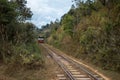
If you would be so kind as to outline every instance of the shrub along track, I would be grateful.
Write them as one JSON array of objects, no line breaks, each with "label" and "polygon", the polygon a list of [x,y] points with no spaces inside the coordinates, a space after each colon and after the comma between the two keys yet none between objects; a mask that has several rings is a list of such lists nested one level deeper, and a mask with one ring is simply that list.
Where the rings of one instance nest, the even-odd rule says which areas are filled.
[{"label": "shrub along track", "polygon": [[44,44],[40,44],[45,48],[46,48],[46,49],[51,57],[55,60],[65,73],[67,75],[66,78],[62,78],[59,80],[106,80],[104,79],[99,75],[96,73],[89,70],[82,65],[81,65],[73,60],[65,56],[59,54],[53,49]]}]

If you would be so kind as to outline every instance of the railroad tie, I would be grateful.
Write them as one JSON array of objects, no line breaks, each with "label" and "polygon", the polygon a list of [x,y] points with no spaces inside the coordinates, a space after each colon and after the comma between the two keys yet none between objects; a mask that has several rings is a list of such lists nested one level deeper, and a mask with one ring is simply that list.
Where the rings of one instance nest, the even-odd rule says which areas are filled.
[{"label": "railroad tie", "polygon": [[79,78],[84,78],[88,76],[84,75],[79,75],[73,74],[74,77]]},{"label": "railroad tie", "polygon": [[67,80],[64,74],[57,74],[58,80]]},{"label": "railroad tie", "polygon": [[76,78],[76,80],[91,80],[93,79],[87,78]]},{"label": "railroad tie", "polygon": [[61,78],[57,78],[60,80],[67,80],[66,77],[59,77]]},{"label": "railroad tie", "polygon": [[77,72],[73,71],[74,72],[71,71],[72,74],[76,75],[80,75],[80,72],[79,72],[75,71]]},{"label": "railroad tie", "polygon": [[69,70],[72,72],[77,72],[77,70],[73,69]]}]

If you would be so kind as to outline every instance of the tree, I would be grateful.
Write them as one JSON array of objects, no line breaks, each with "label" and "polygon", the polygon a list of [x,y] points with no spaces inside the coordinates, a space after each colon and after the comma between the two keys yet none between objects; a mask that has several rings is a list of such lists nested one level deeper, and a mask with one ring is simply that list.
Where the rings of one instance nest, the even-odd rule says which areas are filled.
[{"label": "tree", "polygon": [[[29,19],[30,17],[31,19],[32,13],[30,10],[30,8],[27,8],[25,4],[26,4],[26,1],[24,0],[0,0],[0,57],[3,61],[3,62],[7,63],[7,59],[8,60],[11,58],[10,57],[16,54],[14,54],[13,46],[25,44],[32,42],[34,37],[33,36],[34,25],[33,25],[29,23],[25,23],[25,20]],[[6,58],[10,58],[8,59]],[[17,55],[17,52],[16,53]]]},{"label": "tree", "polygon": [[74,19],[72,15],[67,14],[65,15],[64,16],[62,20],[62,24],[61,24],[63,28],[64,31],[72,37],[73,31],[73,27],[74,27],[73,23],[73,19]]}]

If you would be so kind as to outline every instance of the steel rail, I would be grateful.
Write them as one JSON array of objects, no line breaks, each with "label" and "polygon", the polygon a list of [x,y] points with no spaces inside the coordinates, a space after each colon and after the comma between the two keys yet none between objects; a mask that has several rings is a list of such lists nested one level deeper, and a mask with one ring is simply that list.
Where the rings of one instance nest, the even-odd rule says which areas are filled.
[{"label": "steel rail", "polygon": [[[54,56],[56,52],[52,49],[49,47],[47,47],[43,45],[43,47],[45,47],[50,53],[48,54],[52,56],[52,57],[59,65],[65,72],[70,79],[72,80],[76,80],[72,75],[70,71],[69,73],[69,71],[66,67],[66,66],[61,63],[62,62],[58,60],[60,59],[58,59]],[[97,77],[94,75],[97,74],[99,76],[97,73],[93,72],[96,74],[94,74],[91,73],[91,72],[87,70],[81,65],[75,61],[71,59],[68,57],[62,56],[64,55],[57,54],[57,55],[62,57],[64,59],[75,65],[77,66],[75,67],[78,67],[84,72],[94,79],[95,80],[99,80],[101,79]],[[51,53],[52,53],[52,54],[51,55]],[[53,54],[54,54],[54,55],[53,56]],[[104,79],[103,78],[103,80],[104,80]]]},{"label": "steel rail", "polygon": [[[53,52],[49,49],[44,46],[48,51],[49,54],[56,62],[62,69],[67,75],[70,79],[71,80],[76,80],[71,73],[66,67],[59,59],[54,56],[56,55],[52,55],[55,53]],[[51,53],[52,53],[52,54],[51,55]]]},{"label": "steel rail", "polygon": [[[95,80],[100,80],[100,79],[90,72],[83,67],[78,63],[74,61],[68,57],[66,58],[65,56],[58,54],[60,56],[67,60],[67,61],[72,62],[72,64],[76,65],[78,67],[82,70],[87,74],[93,78]],[[51,49],[54,53],[55,53],[55,51]],[[94,73],[98,75],[98,74],[94,72]],[[49,47],[49,49],[50,49],[50,48]],[[103,78],[103,80],[104,80],[104,79]]]},{"label": "steel rail", "polygon": [[[100,79],[90,72],[83,67],[81,65],[74,61],[69,58],[69,59],[61,55],[58,56],[61,56],[65,59],[70,62],[72,62],[72,64],[76,65],[78,67],[82,70],[87,74],[93,78],[95,80],[100,80]],[[98,75],[97,72],[96,74]]]}]

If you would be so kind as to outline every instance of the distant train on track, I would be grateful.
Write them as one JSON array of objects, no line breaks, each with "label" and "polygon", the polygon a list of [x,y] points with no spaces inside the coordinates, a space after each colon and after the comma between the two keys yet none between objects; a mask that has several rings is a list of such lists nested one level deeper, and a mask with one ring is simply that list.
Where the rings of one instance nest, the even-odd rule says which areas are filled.
[{"label": "distant train on track", "polygon": [[38,43],[44,43],[44,37],[38,37]]}]

